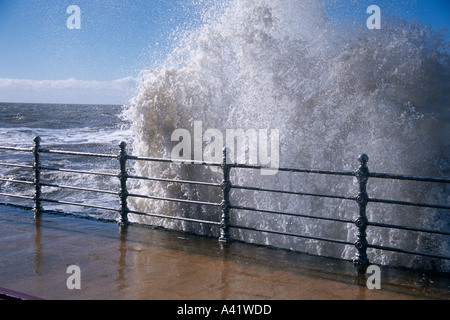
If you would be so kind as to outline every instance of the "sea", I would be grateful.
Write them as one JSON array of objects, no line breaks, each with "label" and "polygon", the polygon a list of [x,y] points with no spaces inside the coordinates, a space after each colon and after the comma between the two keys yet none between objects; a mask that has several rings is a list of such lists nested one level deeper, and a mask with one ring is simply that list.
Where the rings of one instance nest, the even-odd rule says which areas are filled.
[{"label": "sea", "polygon": [[[46,149],[90,153],[110,154],[115,155],[119,153],[119,144],[123,141],[131,144],[131,134],[129,125],[121,119],[122,105],[89,105],[55,104],[11,103],[0,103],[0,135],[2,139],[1,146],[21,148],[33,148],[35,137],[41,137],[41,148]],[[69,169],[110,173],[119,173],[119,162],[114,159],[102,159],[94,157],[72,156],[53,154],[41,154],[41,165],[65,169]],[[45,183],[104,190],[118,191],[119,178],[56,172],[42,172],[43,183]],[[118,196],[107,194],[81,192],[75,193],[70,190],[65,190],[52,187],[43,187],[44,194],[48,199],[69,201],[84,204],[98,205],[110,208],[118,208]],[[91,215],[115,220],[117,214],[113,212],[95,210],[82,207],[49,203],[44,203],[44,209],[83,215]],[[32,165],[33,161],[33,153],[25,152],[17,152],[0,150],[0,162],[5,163]],[[1,176],[12,180],[34,181],[32,169],[0,166]],[[32,186],[2,181],[0,185],[1,192],[5,193],[32,196],[34,191]],[[15,198],[2,197],[0,202],[29,206],[33,206],[32,201]]]}]

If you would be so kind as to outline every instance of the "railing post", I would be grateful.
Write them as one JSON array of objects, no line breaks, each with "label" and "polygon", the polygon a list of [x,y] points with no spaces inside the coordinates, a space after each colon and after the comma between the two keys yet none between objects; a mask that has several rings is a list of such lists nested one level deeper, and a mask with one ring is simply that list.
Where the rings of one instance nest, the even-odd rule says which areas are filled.
[{"label": "railing post", "polygon": [[227,148],[223,148],[223,161],[221,166],[223,173],[223,180],[221,184],[221,188],[223,192],[223,200],[221,203],[222,210],[221,223],[221,228],[219,242],[230,242],[230,208],[230,191],[232,186],[230,180],[230,166],[227,161]]},{"label": "railing post", "polygon": [[355,223],[358,229],[358,233],[357,235],[358,239],[355,244],[357,251],[354,261],[355,264],[360,265],[368,265],[369,263],[366,252],[368,246],[366,230],[368,221],[366,214],[366,209],[369,198],[367,192],[367,184],[369,177],[369,170],[367,164],[369,157],[365,154],[363,154],[358,157],[360,164],[358,171],[355,173],[359,183],[359,193],[356,199],[359,206],[359,216]]},{"label": "railing post", "polygon": [[41,202],[41,197],[42,193],[41,189],[40,164],[41,166],[40,160],[40,156],[39,152],[41,139],[38,135],[34,139],[34,146],[33,150],[34,160],[33,169],[35,174],[34,181],[35,190],[34,201],[34,206],[33,210],[35,219],[36,218],[38,218],[41,214],[43,210]]},{"label": "railing post", "polygon": [[127,203],[128,194],[127,187],[127,179],[128,177],[126,164],[127,160],[126,146],[126,142],[121,142],[119,146],[120,148],[120,152],[118,157],[120,164],[120,171],[119,175],[120,183],[120,190],[119,194],[120,200],[120,213],[121,217],[120,218],[119,225],[125,226],[129,224],[128,217],[128,213],[129,211]]}]

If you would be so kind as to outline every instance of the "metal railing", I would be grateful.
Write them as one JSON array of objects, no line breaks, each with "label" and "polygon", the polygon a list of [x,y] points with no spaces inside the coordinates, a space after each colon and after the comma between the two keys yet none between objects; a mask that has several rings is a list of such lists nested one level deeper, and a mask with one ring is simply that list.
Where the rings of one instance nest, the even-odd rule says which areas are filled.
[{"label": "metal railing", "polygon": [[[369,178],[401,180],[446,184],[450,183],[450,179],[412,176],[370,172],[367,165],[369,158],[364,154],[358,157],[360,165],[356,171],[339,171],[287,168],[278,168],[277,171],[283,172],[355,177],[358,181],[359,187],[359,193],[354,197],[314,193],[235,185],[231,182],[230,171],[236,168],[252,170],[259,169],[268,169],[263,166],[229,163],[226,149],[223,150],[223,159],[221,163],[197,161],[189,161],[189,165],[208,166],[221,168],[223,179],[217,183],[138,176],[128,174],[127,163],[132,160],[148,162],[185,164],[179,161],[169,159],[145,157],[140,157],[127,154],[125,141],[119,144],[120,150],[118,155],[43,149],[41,146],[41,138],[35,137],[33,148],[20,148],[0,146],[0,150],[33,153],[33,165],[16,164],[0,162],[0,166],[32,169],[33,181],[28,181],[1,177],[0,181],[18,184],[26,184],[34,187],[34,195],[20,195],[0,192],[0,196],[30,200],[34,202],[33,212],[37,218],[44,211],[42,203],[51,203],[77,206],[118,212],[120,216],[119,221],[120,226],[129,224],[128,215],[133,214],[144,216],[183,221],[216,226],[220,228],[219,242],[232,242],[230,230],[237,229],[335,243],[356,248],[354,263],[358,265],[369,265],[367,253],[368,248],[410,254],[439,259],[450,260],[450,256],[426,252],[422,252],[387,246],[371,244],[367,241],[367,227],[387,228],[432,234],[448,237],[450,233],[446,231],[369,221],[366,212],[368,203],[382,203],[397,205],[449,210],[450,206],[445,205],[381,199],[368,197],[367,186]],[[232,202],[230,198],[230,193],[232,189],[312,197],[337,199],[356,202],[359,209],[358,216],[355,220],[279,211],[239,205]],[[312,235],[272,230],[236,224],[231,224],[230,214],[231,210],[256,212],[356,225],[357,229],[357,241],[353,242],[346,240],[329,238],[322,235]],[[136,180],[164,182],[220,188],[222,192],[222,201],[218,203],[172,198],[130,193],[126,182],[130,179]],[[164,215],[148,212],[142,212],[129,209],[128,204],[129,198],[138,198],[199,205],[220,208],[221,216],[215,221],[196,219],[179,216]],[[112,159],[118,160],[118,174],[92,171],[60,168],[41,165],[41,156],[47,154],[53,154]],[[117,177],[120,182],[120,191],[113,191],[42,182],[41,172],[58,172],[111,177]],[[108,194],[118,196],[120,206],[115,208],[47,198],[43,196],[42,187],[51,187],[55,188]]]}]

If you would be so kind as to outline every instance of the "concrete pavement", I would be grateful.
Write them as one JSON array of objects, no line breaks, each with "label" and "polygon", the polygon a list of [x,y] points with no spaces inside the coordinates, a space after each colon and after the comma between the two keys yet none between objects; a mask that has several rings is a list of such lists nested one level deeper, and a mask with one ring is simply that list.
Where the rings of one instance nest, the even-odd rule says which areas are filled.
[{"label": "concrete pavement", "polygon": [[[448,274],[437,274],[385,268],[381,269],[381,290],[368,290],[365,275],[358,275],[351,262],[240,243],[232,243],[221,248],[217,240],[193,235],[133,225],[123,229],[114,223],[65,216],[45,214],[38,220],[34,220],[32,212],[0,205],[0,287],[21,292],[44,299],[133,300],[334,300],[364,300],[371,299],[394,300],[427,299],[450,299],[450,278]],[[78,279],[81,289],[68,289],[68,282],[74,284]],[[67,273],[70,266],[79,266],[79,279],[76,272]]]}]

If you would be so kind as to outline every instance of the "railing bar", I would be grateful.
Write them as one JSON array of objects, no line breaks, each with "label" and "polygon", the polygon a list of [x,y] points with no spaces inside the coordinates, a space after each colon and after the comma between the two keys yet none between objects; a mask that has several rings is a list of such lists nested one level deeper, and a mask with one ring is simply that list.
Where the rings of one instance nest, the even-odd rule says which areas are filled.
[{"label": "railing bar", "polygon": [[67,151],[59,150],[55,150],[39,149],[39,153],[56,154],[61,154],[79,156],[90,156],[95,157],[106,158],[117,159],[117,155],[105,154],[89,153],[81,152]]},{"label": "railing bar", "polygon": [[24,184],[28,184],[32,185],[35,183],[31,181],[16,180],[10,179],[8,179],[0,178],[0,181],[8,182],[19,183]]},{"label": "railing bar", "polygon": [[417,203],[402,201],[393,200],[379,199],[373,198],[369,198],[368,201],[371,202],[382,203],[393,204],[404,205],[422,207],[432,208],[443,209],[450,209],[450,206],[438,205],[431,204]]},{"label": "railing bar", "polygon": [[308,169],[292,168],[294,169],[286,168],[279,168],[278,171],[290,172],[303,173],[320,174],[325,175],[329,175],[348,176],[355,176],[355,172],[347,171],[338,171],[322,170]]},{"label": "railing bar", "polygon": [[232,209],[243,210],[250,211],[267,213],[284,215],[298,217],[314,219],[320,220],[324,220],[338,222],[354,224],[356,222],[349,220],[341,219],[325,217],[315,216],[300,214],[270,210],[253,208],[249,207],[241,206],[235,206],[233,205],[229,207]]},{"label": "railing bar", "polygon": [[31,165],[22,165],[18,164],[6,163],[0,163],[0,166],[16,167],[23,168],[28,168],[32,169],[34,167]]},{"label": "railing bar", "polygon": [[69,186],[53,184],[44,183],[40,183],[41,186],[48,187],[53,187],[57,188],[68,189],[84,191],[96,192],[101,193],[118,195],[118,190],[117,192],[113,191],[104,190],[88,188],[77,187],[73,186]]},{"label": "railing bar", "polygon": [[368,176],[375,178],[388,179],[407,180],[416,181],[429,182],[446,183],[450,183],[450,179],[437,178],[433,177],[432,177],[410,176],[398,174],[389,174],[372,172],[368,174],[370,175]]},{"label": "railing bar", "polygon": [[[1,207],[2,206],[5,206],[20,209],[30,211],[32,211],[33,207],[34,206],[29,206],[14,204],[2,202],[0,202]],[[2,218],[0,218],[1,220],[5,220]]]},{"label": "railing bar", "polygon": [[418,255],[441,259],[450,260],[450,257],[439,255],[429,253],[417,252],[415,251],[402,249],[385,246],[370,244],[368,244],[368,248],[372,248],[377,249],[391,251],[403,253]]},{"label": "railing bar", "polygon": [[258,165],[253,165],[233,163],[228,165],[233,168],[251,169],[255,169],[259,170],[262,169],[280,171],[288,172],[307,173],[319,174],[332,175],[351,176],[355,176],[355,172],[349,171],[342,171],[320,170],[313,169],[291,168],[282,167],[278,168],[274,168]]},{"label": "railing bar", "polygon": [[40,169],[45,170],[52,171],[56,171],[72,173],[87,174],[92,175],[96,175],[113,177],[117,177],[119,175],[115,174],[107,173],[100,172],[86,171],[70,169],[54,168],[50,167],[40,166]]},{"label": "railing bar", "polygon": [[367,225],[369,226],[382,227],[396,229],[411,231],[414,231],[427,233],[445,235],[450,235],[450,233],[448,232],[443,231],[426,229],[420,228],[412,227],[397,225],[380,223],[372,222],[368,222]]},{"label": "railing bar", "polygon": [[77,206],[92,208],[101,209],[112,211],[116,211],[117,213],[118,209],[117,208],[113,208],[98,206],[93,205],[76,203],[72,202],[56,200],[48,199],[41,199],[42,202],[46,202],[62,204]]},{"label": "railing bar", "polygon": [[127,156],[127,160],[136,161],[147,161],[154,162],[171,163],[175,163],[175,161],[171,159],[163,158],[157,158],[145,157],[131,156]]},{"label": "railing bar", "polygon": [[258,191],[269,192],[278,193],[289,194],[307,196],[323,197],[339,199],[348,200],[355,200],[355,197],[339,196],[321,194],[311,193],[299,192],[282,190],[270,189],[261,188],[244,186],[233,185],[231,189],[238,189],[249,190]]},{"label": "railing bar", "polygon": [[[214,166],[218,167],[222,165],[220,163],[204,161],[190,160],[185,164],[197,165],[201,165]],[[173,160],[173,163],[184,163],[183,161],[177,160]]]},{"label": "railing bar", "polygon": [[29,196],[15,195],[10,194],[6,193],[0,193],[0,196],[12,197],[17,198],[32,200],[34,200],[34,197]]},{"label": "railing bar", "polygon": [[220,222],[208,221],[181,217],[169,216],[157,214],[146,213],[137,211],[129,210],[128,213],[134,214],[147,216],[159,218],[177,220],[186,221],[199,223],[203,223],[211,225],[215,225],[219,226],[220,224]]},{"label": "railing bar", "polygon": [[178,199],[161,197],[150,196],[135,194],[128,194],[129,197],[135,197],[149,199],[156,200],[160,200],[167,201],[184,203],[193,204],[206,205],[219,207],[222,205],[221,204],[205,202],[189,200]]},{"label": "railing bar", "polygon": [[133,176],[129,175],[128,178],[130,179],[147,180],[152,181],[169,182],[186,184],[201,185],[207,186],[211,186],[220,187],[220,184],[215,183],[211,183],[194,181],[180,180],[176,180],[160,178],[145,177],[137,176]]},{"label": "railing bar", "polygon": [[27,152],[31,152],[34,150],[31,148],[22,148],[12,147],[0,146],[0,150],[9,150],[14,151]]},{"label": "railing bar", "polygon": [[261,229],[257,228],[244,226],[234,225],[230,225],[230,228],[241,229],[260,232],[276,234],[302,238],[310,239],[315,240],[331,242],[348,245],[354,245],[354,243],[348,241],[332,239],[320,237],[311,236],[285,232],[270,230]]},{"label": "railing bar", "polygon": [[127,156],[127,160],[141,161],[160,162],[178,164],[204,165],[213,166],[218,166],[222,165],[220,163],[203,161],[189,160],[180,160],[176,159],[160,158],[149,157],[131,156]]}]

